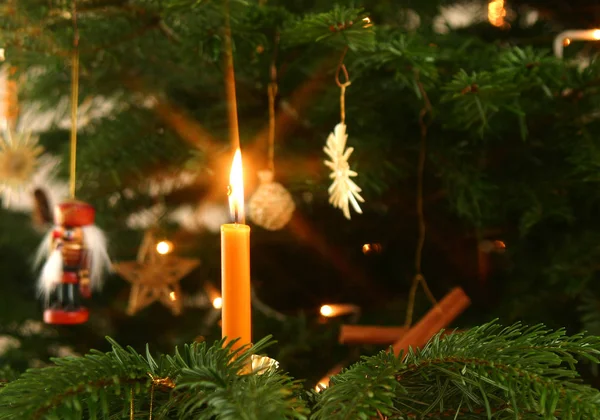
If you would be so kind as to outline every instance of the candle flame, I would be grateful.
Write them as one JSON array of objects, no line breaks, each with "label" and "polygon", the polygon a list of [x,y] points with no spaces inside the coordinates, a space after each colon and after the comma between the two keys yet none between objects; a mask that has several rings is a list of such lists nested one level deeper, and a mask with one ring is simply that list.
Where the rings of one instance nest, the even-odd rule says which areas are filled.
[{"label": "candle flame", "polygon": [[599,40],[600,40],[600,29],[596,29],[595,31],[594,29],[593,35],[594,39]]},{"label": "candle flame", "polygon": [[177,298],[176,294],[173,290],[171,293],[170,291],[169,297],[171,301],[175,301]]},{"label": "candle flame", "polygon": [[238,148],[235,153],[232,164],[230,175],[230,181],[228,189],[230,213],[232,218],[235,223],[244,223],[245,219],[244,210],[244,196],[243,173],[242,158],[240,149]]}]

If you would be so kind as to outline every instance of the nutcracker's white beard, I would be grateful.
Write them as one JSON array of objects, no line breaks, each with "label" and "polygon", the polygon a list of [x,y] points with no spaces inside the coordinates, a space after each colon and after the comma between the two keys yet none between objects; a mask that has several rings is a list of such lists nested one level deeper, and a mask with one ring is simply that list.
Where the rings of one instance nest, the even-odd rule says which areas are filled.
[{"label": "nutcracker's white beard", "polygon": [[[63,269],[63,259],[60,250],[56,249],[50,255],[43,267],[37,285],[39,295],[43,297],[47,301],[50,294],[60,282],[61,280]],[[49,244],[45,243],[47,249],[48,245]]]},{"label": "nutcracker's white beard", "polygon": [[[104,232],[95,225],[92,225],[83,227],[84,244],[90,264],[90,287],[94,290],[99,290],[102,286],[104,273],[111,270],[111,262],[107,252],[107,241]],[[46,260],[41,272],[38,282],[38,291],[40,295],[47,299],[56,286],[61,280],[63,265],[62,255],[60,250],[51,250],[52,236],[51,230],[44,238],[36,254],[35,262],[35,266],[39,266],[45,258]]]}]

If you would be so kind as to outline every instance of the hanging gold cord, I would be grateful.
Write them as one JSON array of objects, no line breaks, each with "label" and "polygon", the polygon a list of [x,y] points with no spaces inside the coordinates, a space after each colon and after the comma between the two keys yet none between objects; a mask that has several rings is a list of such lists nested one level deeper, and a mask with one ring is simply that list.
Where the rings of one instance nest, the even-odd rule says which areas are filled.
[{"label": "hanging gold cord", "polygon": [[425,241],[426,227],[423,205],[423,192],[424,172],[426,157],[426,142],[428,130],[428,123],[425,116],[431,118],[432,106],[427,94],[419,78],[419,73],[415,72],[415,78],[424,102],[424,105],[419,115],[419,124],[421,129],[420,144],[417,173],[417,193],[416,208],[418,219],[418,237],[415,255],[415,267],[416,273],[413,279],[409,295],[405,320],[405,327],[409,329],[412,324],[414,306],[418,285],[421,284],[427,297],[434,306],[437,306],[437,301],[430,290],[425,278],[422,273],[422,254]]},{"label": "hanging gold cord", "polygon": [[237,105],[234,66],[232,48],[232,40],[229,10],[229,0],[224,0],[224,18],[225,20],[223,41],[224,47],[225,85],[226,89],[226,95],[228,112],[229,126],[230,141],[233,151],[240,147],[239,129],[238,122]]},{"label": "hanging gold cord", "polygon": [[72,15],[74,34],[71,68],[72,72],[71,79],[71,122],[70,145],[70,195],[71,199],[75,199],[76,181],[76,164],[77,142],[77,116],[78,108],[79,86],[79,34],[77,22],[77,15],[76,0],[73,0],[72,7]]},{"label": "hanging gold cord", "polygon": [[[343,52],[337,69],[335,79],[336,79],[336,83],[341,90],[340,95],[340,102],[341,124],[345,123],[345,97],[346,89],[351,83],[349,79],[349,75],[346,67],[343,62],[348,49],[347,46]],[[345,80],[344,84],[340,80],[340,72],[343,72]]]},{"label": "hanging gold cord", "polygon": [[270,83],[268,88],[269,104],[269,134],[268,157],[268,167],[270,171],[274,173],[274,165],[275,143],[275,102],[277,94],[278,88],[276,82]]},{"label": "hanging gold cord", "polygon": [[155,382],[153,381],[151,385],[150,403],[149,410],[149,420],[152,420],[153,412],[154,398],[155,386]]},{"label": "hanging gold cord", "polygon": [[175,388],[175,382],[171,378],[165,377],[166,378],[155,377],[152,373],[148,372],[148,374],[152,381],[151,386],[149,414],[149,420],[152,420],[153,416],[154,400],[155,394],[155,390],[158,385],[159,389],[167,390],[171,390]]},{"label": "hanging gold cord", "polygon": [[4,103],[4,108],[7,114],[0,116],[6,119],[8,129],[14,131],[15,131],[19,113],[18,88],[17,82],[15,79],[15,75],[17,68],[13,66],[9,67],[7,78],[6,76]]},{"label": "hanging gold cord", "polygon": [[276,62],[279,43],[279,32],[275,33],[274,46],[274,50],[270,70],[270,82],[268,86],[269,114],[268,163],[268,169],[274,174],[275,137],[276,123],[276,112],[275,108],[277,93],[278,95],[277,72]]},{"label": "hanging gold cord", "polygon": [[133,386],[130,391],[130,420],[134,420],[134,391]]}]

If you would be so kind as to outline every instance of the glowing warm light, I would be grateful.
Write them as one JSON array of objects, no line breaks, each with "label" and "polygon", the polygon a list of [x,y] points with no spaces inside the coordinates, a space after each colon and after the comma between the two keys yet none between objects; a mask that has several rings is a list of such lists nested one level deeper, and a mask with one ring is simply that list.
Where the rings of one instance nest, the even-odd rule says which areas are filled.
[{"label": "glowing warm light", "polygon": [[229,205],[232,218],[235,223],[244,223],[245,218],[244,211],[244,195],[243,174],[242,157],[240,149],[238,148],[235,153],[233,160],[231,169],[228,193],[229,197]]},{"label": "glowing warm light", "polygon": [[503,241],[499,240],[495,240],[494,243],[495,247],[499,249],[504,249],[506,248],[506,244]]},{"label": "glowing warm light", "polygon": [[167,241],[160,241],[156,246],[156,250],[159,254],[163,255],[167,254],[172,251],[173,246],[171,242]]},{"label": "glowing warm light", "polygon": [[315,387],[315,391],[318,392],[320,392],[326,389],[328,384],[324,382],[319,382]]},{"label": "glowing warm light", "polygon": [[331,306],[329,305],[323,305],[320,310],[320,313],[324,316],[328,317],[332,316],[333,312],[333,310]]},{"label": "glowing warm light", "polygon": [[215,297],[217,298],[213,299],[212,304],[215,309],[221,309],[222,307],[223,302],[222,301],[222,297]]},{"label": "glowing warm light", "polygon": [[329,317],[335,317],[349,314],[353,314],[360,313],[360,309],[358,306],[350,304],[332,304],[330,305],[325,305],[321,306],[320,312],[322,316]]},{"label": "glowing warm light", "polygon": [[372,25],[371,19],[368,17],[366,17],[362,19],[365,24],[364,27],[365,28],[371,27]]},{"label": "glowing warm light", "polygon": [[4,48],[0,48],[0,61],[4,61],[5,59],[5,50]]},{"label": "glowing warm light", "polygon": [[171,293],[170,291],[169,297],[171,301],[175,301],[177,299],[176,294],[173,290]]},{"label": "glowing warm light", "polygon": [[212,306],[216,309],[221,309],[223,305],[223,300],[221,294],[211,283],[207,282],[204,286],[208,298],[212,304]]},{"label": "glowing warm light", "polygon": [[368,243],[363,245],[362,250],[363,254],[367,255],[369,254],[378,253],[382,251],[382,245],[378,243],[374,243],[370,244]]},{"label": "glowing warm light", "polygon": [[564,31],[559,34],[554,38],[553,47],[554,52],[555,56],[559,58],[563,58],[564,54],[564,48],[570,45],[574,41],[600,41],[600,29],[578,29],[574,30],[568,30]]},{"label": "glowing warm light", "polygon": [[504,0],[491,0],[488,5],[488,19],[490,23],[494,26],[498,27],[502,27],[506,24],[504,19],[507,13],[505,8],[505,4]]}]

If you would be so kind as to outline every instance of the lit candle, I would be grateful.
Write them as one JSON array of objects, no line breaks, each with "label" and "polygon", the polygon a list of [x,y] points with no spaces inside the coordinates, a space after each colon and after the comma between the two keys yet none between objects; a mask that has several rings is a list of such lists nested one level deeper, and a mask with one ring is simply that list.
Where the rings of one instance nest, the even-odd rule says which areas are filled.
[{"label": "lit candle", "polygon": [[222,280],[222,336],[227,337],[229,341],[237,338],[241,339],[234,345],[234,349],[251,344],[251,299],[250,276],[250,227],[244,224],[244,198],[243,175],[241,151],[237,149],[235,153],[230,174],[229,197],[229,204],[232,217],[234,223],[221,225]]},{"label": "lit candle", "polygon": [[564,47],[570,45],[572,41],[577,40],[600,41],[600,29],[586,29],[582,30],[569,30],[562,32],[554,38],[554,50],[555,56],[559,58],[563,58]]}]

